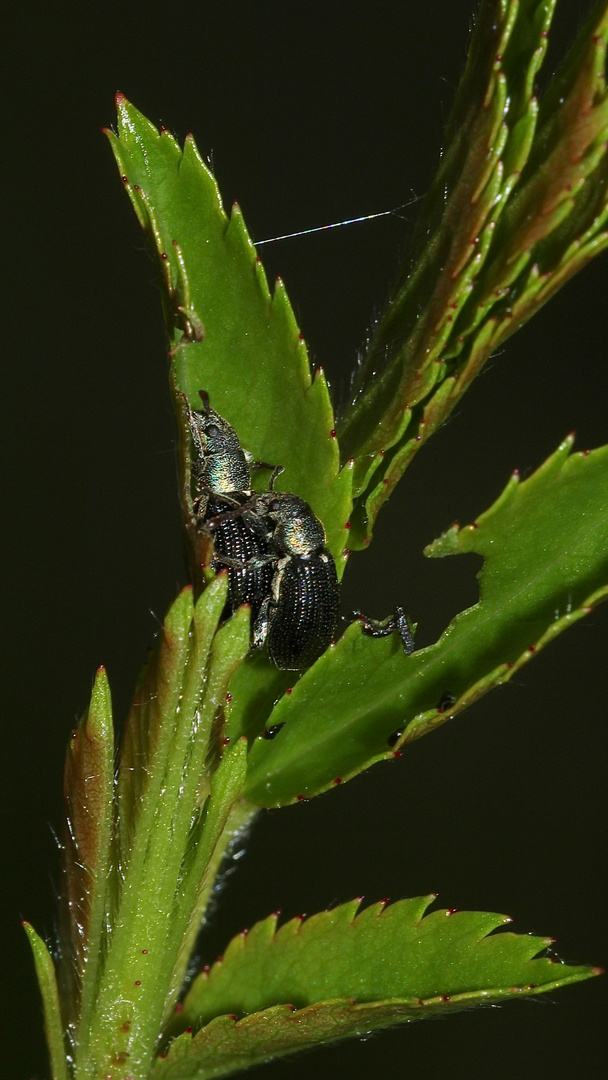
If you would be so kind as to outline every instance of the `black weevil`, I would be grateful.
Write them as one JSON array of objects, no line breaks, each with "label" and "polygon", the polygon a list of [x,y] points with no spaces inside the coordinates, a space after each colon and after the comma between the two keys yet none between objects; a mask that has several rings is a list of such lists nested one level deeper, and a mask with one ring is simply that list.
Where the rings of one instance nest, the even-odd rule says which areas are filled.
[{"label": "black weevil", "polygon": [[[250,510],[244,507],[242,512],[252,521],[257,517],[266,521],[271,552],[261,558],[265,561],[275,561],[271,595],[262,603],[253,626],[252,647],[260,647],[267,642],[270,658],[277,667],[288,670],[307,668],[325,651],[336,635],[339,613],[339,589],[334,559],[326,546],[326,537],[323,525],[306,502],[292,493],[272,490],[278,470],[274,471],[267,493],[253,497]],[[352,613],[361,622],[364,633],[374,637],[383,637],[398,632],[406,655],[414,650],[413,632],[403,608],[397,606],[394,616],[381,623],[358,611]]]},{"label": "black weevil", "polygon": [[271,553],[261,558],[274,564],[270,593],[261,605],[253,626],[252,646],[259,648],[267,642],[270,659],[279,669],[296,670],[308,667],[324,652],[335,637],[338,623],[339,589],[334,559],[327,548],[324,527],[306,502],[293,493],[270,491],[253,498],[251,511],[245,511],[246,520],[258,519],[266,523]]},{"label": "black weevil", "polygon": [[251,494],[251,478],[249,461],[236,433],[228,422],[210,407],[209,398],[205,391],[198,391],[203,403],[203,409],[192,410],[186,402],[189,426],[196,457],[191,464],[191,473],[196,492],[194,500],[194,508],[197,516],[208,518],[207,501],[215,495],[229,496],[235,492]]},{"label": "black weevil", "polygon": [[[182,399],[195,456],[190,462],[190,475],[185,477],[186,488],[184,498],[188,532],[196,555],[195,577],[200,574],[200,563],[206,560],[205,550],[211,550],[210,566],[216,572],[224,567],[228,570],[229,586],[225,616],[229,615],[244,603],[250,603],[252,610],[252,621],[256,618],[263,600],[270,594],[273,571],[272,561],[265,558],[269,552],[265,529],[260,521],[234,513],[234,509],[249,503],[252,497],[251,467],[272,467],[252,462],[252,456],[244,450],[233,427],[210,406],[207,392],[200,390],[203,409],[192,410],[184,395]],[[203,582],[197,581],[199,590]]]}]

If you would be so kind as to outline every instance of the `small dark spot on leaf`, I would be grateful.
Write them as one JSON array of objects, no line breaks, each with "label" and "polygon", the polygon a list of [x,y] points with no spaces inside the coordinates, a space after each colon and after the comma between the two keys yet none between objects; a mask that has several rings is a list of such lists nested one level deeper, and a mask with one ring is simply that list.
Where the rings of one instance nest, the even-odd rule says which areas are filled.
[{"label": "small dark spot on leaf", "polygon": [[279,724],[273,725],[264,730],[260,736],[266,740],[271,740],[275,738],[278,733],[285,725],[283,722]]},{"label": "small dark spot on leaf", "polygon": [[446,690],[442,695],[437,705],[437,711],[441,713],[452,707],[456,701],[456,697],[450,690]]}]

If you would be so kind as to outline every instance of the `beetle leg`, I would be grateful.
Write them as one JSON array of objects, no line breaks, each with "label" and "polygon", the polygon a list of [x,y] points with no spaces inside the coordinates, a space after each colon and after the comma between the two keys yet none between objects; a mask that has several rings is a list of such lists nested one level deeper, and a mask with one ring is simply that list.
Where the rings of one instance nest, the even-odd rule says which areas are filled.
[{"label": "beetle leg", "polygon": [[261,605],[252,628],[251,641],[252,650],[262,648],[266,641],[274,612],[275,606],[271,597],[266,597]]},{"label": "beetle leg", "polygon": [[243,561],[226,555],[214,554],[213,558],[213,562],[223,566],[233,568],[242,571],[246,570],[251,564]]},{"label": "beetle leg", "polygon": [[414,640],[414,632],[406,614],[403,608],[399,606],[395,610],[394,620],[395,624],[395,630],[400,636],[404,652],[408,655],[413,652],[415,647]]},{"label": "beetle leg", "polygon": [[245,459],[251,470],[252,469],[263,469],[274,470],[276,466],[267,462],[254,460],[252,453],[250,451],[244,450]]},{"label": "beetle leg", "polygon": [[266,554],[253,556],[248,560],[246,565],[248,569],[258,569],[266,565],[278,562],[278,555],[271,552]]},{"label": "beetle leg", "polygon": [[276,465],[269,479],[268,488],[269,491],[274,491],[274,484],[279,475],[285,471],[284,466],[280,465]]},{"label": "beetle leg", "polygon": [[[205,523],[205,527],[208,531],[212,532],[218,528],[223,522],[233,519],[241,515],[247,507],[247,504],[243,504],[226,493],[221,492],[221,500],[230,505],[233,509],[221,512],[210,518]],[[214,494],[210,490],[205,488],[202,493],[207,496]]]},{"label": "beetle leg", "polygon": [[410,654],[414,649],[414,633],[403,608],[399,606],[395,610],[394,616],[382,622],[374,620],[358,610],[352,612],[353,617],[359,620],[362,626],[363,632],[372,637],[377,638],[385,637],[395,632],[399,634],[405,655]]}]

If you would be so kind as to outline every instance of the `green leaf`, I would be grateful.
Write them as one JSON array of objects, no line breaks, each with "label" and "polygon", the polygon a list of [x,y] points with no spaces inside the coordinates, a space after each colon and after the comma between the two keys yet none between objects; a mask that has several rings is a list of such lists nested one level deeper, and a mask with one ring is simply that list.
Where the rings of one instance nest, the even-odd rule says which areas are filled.
[{"label": "green leaf", "polygon": [[[493,686],[506,682],[549,641],[591,611],[608,593],[608,447],[571,455],[572,436],[524,483],[514,474],[494,506],[464,530],[455,526],[426,551],[433,556],[474,551],[486,558],[480,574],[480,602],[457,616],[435,644],[405,657],[396,638],[370,639],[354,624],[274,707],[268,724],[285,724],[272,741],[257,738],[250,753],[246,796],[260,805],[275,806],[311,796],[353,776],[376,761],[401,754],[401,747],[455,716]],[[453,705],[441,703],[446,691],[452,695]]]},{"label": "green leaf", "polygon": [[[114,912],[108,949],[90,1027],[77,1030],[77,1065],[103,1074],[111,1060],[127,1061],[134,1074],[141,1075],[150,1062],[165,1012],[178,990],[175,984],[176,961],[183,939],[191,940],[193,919],[197,929],[202,915],[201,901],[209,892],[206,873],[218,846],[224,851],[232,833],[228,829],[222,846],[220,842],[241,786],[243,770],[220,765],[224,750],[221,737],[222,707],[232,673],[249,648],[249,611],[242,608],[218,631],[226,599],[227,574],[218,575],[193,607],[191,588],[183,590],[166,618],[157,656],[149,666],[125,734],[125,754],[119,771],[119,810],[128,820],[122,831],[121,894]],[[230,755],[231,763],[245,756],[243,746]],[[216,798],[210,797],[216,774]]]},{"label": "green leaf", "polygon": [[354,489],[360,500],[352,518],[351,549],[365,545],[378,512],[421,446],[447,418],[489,356],[574,274],[608,245],[608,154],[608,98],[604,80],[608,33],[608,3],[599,2],[549,86],[539,108],[533,83],[545,53],[555,0],[486,0],[482,8],[446,137],[447,149],[425,203],[405,271],[384,317],[379,322],[355,387],[356,394],[339,427],[343,455],[356,457]]},{"label": "green leaf", "polygon": [[108,133],[129,198],[157,256],[164,286],[165,314],[172,352],[173,387],[185,393],[194,409],[200,405],[198,389],[208,390],[212,406],[234,426],[245,448],[257,459],[286,467],[277,486],[296,492],[309,502],[326,527],[329,545],[339,561],[346,542],[345,524],[349,519],[351,503],[351,468],[340,471],[334,419],[325,378],[320,370],[312,380],[306,345],[300,334],[284,286],[279,279],[271,296],[261,262],[249,237],[238,205],[227,218],[215,180],[200,156],[190,134],[182,150],[166,129],[159,131],[121,95],[117,95],[118,135]]},{"label": "green leaf", "polygon": [[426,1016],[553,989],[600,973],[597,969],[556,964],[549,958],[534,959],[553,939],[493,931],[512,920],[492,913],[441,911],[423,915],[435,896],[400,901],[387,907],[384,901],[357,914],[360,899],[306,919],[296,918],[278,929],[276,913],[231,941],[223,957],[195,980],[172,1029],[195,1028],[196,1035],[181,1034],[156,1064],[152,1074],[155,1080],[191,1080],[224,1075],[237,1069],[300,1048]]},{"label": "green leaf", "polygon": [[110,911],[116,900],[113,852],[114,738],[110,690],[105,670],[101,667],[97,673],[88,710],[68,744],[64,776],[64,793],[67,825],[63,847],[63,854],[66,884],[64,921],[69,927],[69,944],[63,944],[67,960],[64,967],[70,1000],[70,1018],[74,1023],[78,1014],[87,1025],[97,989],[106,945],[106,935]]},{"label": "green leaf", "polygon": [[269,664],[266,652],[251,653],[235,674],[230,687],[230,701],[226,710],[226,734],[229,738],[234,739],[244,735],[250,740],[258,736],[263,729],[276,702],[298,681],[300,673],[292,671],[282,671]]},{"label": "green leaf", "polygon": [[[351,464],[340,470],[335,424],[326,381],[320,369],[312,379],[306,344],[300,334],[283,284],[279,279],[271,296],[260,260],[249,237],[238,205],[227,218],[214,177],[201,159],[192,136],[188,136],[182,149],[165,129],[158,130],[121,95],[117,96],[118,134],[108,133],[127,192],[157,260],[163,286],[164,310],[171,350],[171,373],[174,392],[185,393],[194,409],[200,406],[199,389],[208,390],[212,405],[235,427],[243,445],[256,459],[285,466],[276,488],[294,491],[306,500],[323,522],[340,577],[346,564],[347,529],[352,503]],[[234,682],[235,720],[230,737],[258,732],[266,717],[255,708],[259,698],[275,700],[276,673],[265,653],[261,659],[248,659]],[[181,408],[177,409],[182,450],[182,491],[189,482],[187,457],[188,437]],[[269,474],[261,472],[258,482],[266,484]],[[281,679],[281,691],[289,684]]]},{"label": "green leaf", "polygon": [[179,894],[174,905],[166,946],[167,961],[174,964],[164,1014],[170,1014],[181,990],[202,923],[210,894],[214,886],[220,863],[236,832],[243,828],[254,812],[253,808],[237,804],[243,788],[246,774],[247,742],[245,738],[241,738],[225,752],[212,778],[210,795],[200,820],[192,831],[182,871]]},{"label": "green leaf", "polygon": [[499,293],[500,301],[495,310],[504,326],[496,334],[503,340],[590,258],[589,245],[597,252],[597,239],[604,247],[608,239],[605,227],[608,210],[606,199],[607,160],[605,143],[608,132],[608,97],[605,84],[606,50],[608,39],[608,4],[603,0],[594,9],[541,101],[537,131],[522,177],[498,224],[492,250],[469,302],[469,308],[484,313]]},{"label": "green leaf", "polygon": [[171,746],[174,720],[181,696],[189,654],[189,637],[194,611],[191,588],[186,588],[181,592],[165,618],[158,649],[141,676],[126,723],[122,742],[117,782],[118,823],[120,843],[120,862],[123,867],[131,861],[133,841],[147,807],[149,818],[153,819],[155,802],[160,796],[166,764],[166,757]]},{"label": "green leaf", "polygon": [[399,454],[389,451],[411,437],[412,412],[447,374],[443,356],[454,325],[488,254],[496,222],[519,175],[529,151],[538,112],[532,84],[543,57],[555,0],[489,0],[482,4],[467,63],[446,132],[444,156],[424,203],[403,271],[387,311],[378,324],[354,386],[355,395],[350,409],[341,420],[340,433],[343,456],[355,458],[354,492],[362,497],[362,509],[355,517],[357,532],[351,535],[351,546],[360,546],[369,532],[361,513],[371,514],[370,527],[379,506],[365,504],[373,494],[384,501],[398,480]]},{"label": "green leaf", "polygon": [[53,1080],[68,1080],[66,1053],[63,1036],[63,1026],[59,996],[53,960],[46,945],[29,923],[23,922],[33,954],[37,978],[42,997],[47,1045],[49,1052]]}]

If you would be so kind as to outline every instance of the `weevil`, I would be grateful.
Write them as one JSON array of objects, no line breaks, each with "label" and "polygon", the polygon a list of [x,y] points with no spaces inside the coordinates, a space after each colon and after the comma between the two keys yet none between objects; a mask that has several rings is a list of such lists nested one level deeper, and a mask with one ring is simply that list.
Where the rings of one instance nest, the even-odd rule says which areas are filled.
[{"label": "weevil", "polygon": [[209,560],[211,569],[216,572],[223,568],[228,570],[228,598],[224,615],[228,616],[244,603],[250,603],[254,622],[264,599],[270,594],[273,573],[272,562],[264,558],[270,551],[263,524],[253,517],[247,518],[233,510],[250,503],[253,496],[251,485],[251,471],[252,467],[273,468],[263,462],[253,462],[252,455],[244,450],[233,427],[210,406],[207,392],[200,390],[203,409],[192,410],[186,398],[182,395],[183,406],[195,454],[185,477],[183,497],[187,530],[195,556],[195,573],[198,589],[202,588],[201,565]]},{"label": "weevil", "polygon": [[244,513],[248,520],[256,518],[265,523],[270,552],[261,558],[273,566],[271,590],[261,605],[253,625],[252,646],[259,649],[267,642],[270,659],[281,670],[298,670],[308,667],[324,652],[335,637],[338,623],[339,589],[334,559],[327,548],[324,526],[304,500],[289,492],[270,491],[253,497],[251,508]]}]

